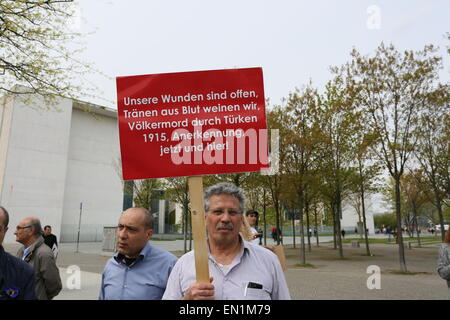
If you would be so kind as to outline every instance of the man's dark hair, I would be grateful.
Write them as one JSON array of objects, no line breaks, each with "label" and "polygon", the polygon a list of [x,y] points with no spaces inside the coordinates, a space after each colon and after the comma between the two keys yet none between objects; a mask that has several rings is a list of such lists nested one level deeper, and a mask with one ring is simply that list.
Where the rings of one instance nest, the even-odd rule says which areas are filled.
[{"label": "man's dark hair", "polygon": [[7,227],[8,227],[9,221],[9,214],[7,210],[2,206],[0,206],[0,209],[3,213],[5,217],[4,222],[4,226]]},{"label": "man's dark hair", "polygon": [[259,214],[258,211],[254,210],[248,210],[245,215],[248,216],[252,214],[255,214],[258,218]]},{"label": "man's dark hair", "polygon": [[51,228],[51,226],[50,225],[46,225],[44,228],[45,231],[47,228]]}]

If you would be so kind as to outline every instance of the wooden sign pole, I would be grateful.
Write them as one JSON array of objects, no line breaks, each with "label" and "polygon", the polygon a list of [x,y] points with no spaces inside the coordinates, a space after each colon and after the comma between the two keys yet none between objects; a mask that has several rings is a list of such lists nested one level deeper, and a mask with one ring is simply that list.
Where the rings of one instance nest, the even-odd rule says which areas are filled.
[{"label": "wooden sign pole", "polygon": [[203,184],[202,177],[188,177],[188,182],[191,205],[192,230],[194,243],[196,278],[198,283],[210,283],[208,260],[208,254],[206,236],[205,217],[203,195]]}]

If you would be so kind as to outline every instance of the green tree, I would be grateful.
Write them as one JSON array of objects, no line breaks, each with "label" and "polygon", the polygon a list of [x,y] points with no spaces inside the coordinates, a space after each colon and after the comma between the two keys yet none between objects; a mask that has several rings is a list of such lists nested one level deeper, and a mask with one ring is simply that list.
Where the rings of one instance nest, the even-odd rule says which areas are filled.
[{"label": "green tree", "polygon": [[[313,180],[316,169],[314,165],[320,136],[319,131],[317,111],[320,104],[320,96],[315,88],[310,83],[300,90],[298,89],[289,95],[286,110],[292,118],[289,125],[291,132],[286,139],[287,147],[287,151],[286,172],[289,176],[290,184],[294,186],[294,190],[297,198],[290,203],[297,204],[300,218],[300,230],[301,250],[302,264],[306,264],[305,257],[304,228],[304,217],[306,212],[306,229],[309,230],[310,224],[308,211],[310,199],[309,186]],[[308,232],[308,248],[311,252],[310,236]]]},{"label": "green tree", "polygon": [[88,89],[79,79],[88,72],[94,72],[87,64],[77,61],[74,57],[81,48],[73,48],[77,45],[75,40],[79,39],[80,33],[74,32],[70,24],[74,14],[74,6],[70,1],[54,0],[41,1],[31,0],[0,0],[0,92],[16,94],[39,94],[45,97],[50,102],[57,96],[77,98],[82,89],[84,96],[88,95]]},{"label": "green tree", "polygon": [[[435,90],[438,71],[441,67],[441,58],[433,55],[436,50],[432,45],[426,46],[423,50],[415,52],[406,50],[402,53],[396,50],[393,45],[386,46],[382,43],[377,49],[373,57],[362,56],[356,49],[351,52],[352,61],[346,65],[347,77],[352,89],[357,95],[357,101],[369,116],[367,126],[373,128],[376,135],[376,143],[372,149],[387,169],[395,184],[395,196],[397,227],[401,231],[402,221],[400,194],[400,180],[405,171],[405,167],[417,143],[418,137],[416,133],[419,123],[419,116],[429,102],[430,93]],[[402,233],[398,232],[400,269],[403,273],[407,271]]]},{"label": "green tree", "polygon": [[429,202],[427,195],[426,196],[428,186],[426,184],[425,178],[423,172],[420,170],[412,170],[403,176],[401,182],[401,192],[404,193],[406,212],[407,212],[405,216],[413,218],[408,220],[408,231],[413,234],[414,230],[416,230],[418,239],[419,246],[421,245],[420,240],[420,236],[418,220],[421,210],[425,204]]},{"label": "green tree", "polygon": [[375,215],[374,218],[374,223],[377,228],[381,229],[385,227],[391,229],[391,230],[395,228],[397,224],[396,216],[395,213],[388,213],[380,215]]},{"label": "green tree", "polygon": [[[418,131],[419,139],[415,151],[416,157],[420,163],[424,176],[427,180],[433,195],[430,199],[433,204],[437,209],[441,230],[444,230],[444,221],[443,210],[444,200],[450,197],[449,191],[450,185],[449,175],[450,159],[450,116],[448,111],[450,106],[450,87],[447,85],[441,85],[430,96],[431,103],[428,106],[422,113],[420,117]],[[441,234],[442,240],[446,237],[443,231]]]},{"label": "green tree", "polygon": [[321,101],[321,109],[319,118],[321,137],[321,152],[318,158],[320,162],[320,178],[322,182],[321,190],[323,196],[329,203],[334,219],[334,229],[335,241],[338,248],[340,257],[343,258],[343,252],[341,234],[342,204],[344,199],[347,195],[353,182],[352,175],[355,170],[351,165],[355,151],[354,146],[355,134],[358,127],[356,119],[356,115],[351,92],[347,90],[341,74],[336,70],[335,78],[327,83],[325,92]]},{"label": "green tree", "polygon": [[379,190],[378,179],[381,169],[379,161],[373,160],[373,155],[370,148],[374,143],[374,135],[370,128],[365,126],[365,115],[362,109],[356,113],[357,125],[355,136],[354,144],[355,155],[355,159],[357,170],[355,177],[355,191],[359,198],[356,209],[362,219],[363,225],[363,229],[366,247],[366,252],[368,256],[372,255],[370,251],[368,236],[368,231],[366,217],[366,196]]},{"label": "green tree", "polygon": [[[281,230],[282,222],[282,214],[281,216],[283,196],[289,186],[286,183],[286,178],[285,169],[287,154],[287,138],[291,132],[289,128],[289,123],[291,123],[291,118],[281,106],[276,106],[271,110],[269,111],[267,116],[268,126],[271,130],[271,134],[273,134],[273,129],[279,129],[279,152],[278,156],[279,172],[272,175],[264,175],[262,180],[263,182],[264,188],[268,190],[275,213],[276,227]],[[277,244],[280,244],[280,240],[278,237]]]},{"label": "green tree", "polygon": [[169,178],[165,179],[166,194],[168,198],[177,203],[181,204],[183,209],[183,221],[182,225],[184,244],[184,252],[186,253],[188,250],[187,242],[189,239],[189,251],[192,247],[191,237],[189,237],[190,231],[190,223],[189,192],[189,188],[187,178],[182,177],[180,178]]},{"label": "green tree", "polygon": [[[134,201],[134,205],[138,207],[142,207],[151,210],[152,200],[159,198],[160,194],[161,196],[162,186],[161,182],[157,179],[146,179],[142,180],[132,180],[133,184]],[[155,192],[158,190],[160,192]]]}]

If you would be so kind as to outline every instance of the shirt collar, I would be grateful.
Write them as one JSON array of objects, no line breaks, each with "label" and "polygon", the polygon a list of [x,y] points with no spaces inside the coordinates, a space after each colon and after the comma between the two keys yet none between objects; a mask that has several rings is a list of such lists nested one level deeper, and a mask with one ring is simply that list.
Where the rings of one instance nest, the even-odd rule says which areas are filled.
[{"label": "shirt collar", "polygon": [[31,246],[29,247],[24,248],[22,258],[23,260],[27,257],[31,250]]},{"label": "shirt collar", "polygon": [[[249,249],[249,242],[245,241],[242,236],[243,235],[239,234],[240,245],[240,249],[238,253],[234,259],[233,259],[234,261],[237,257],[240,260],[244,255],[246,253],[248,254],[250,250]],[[214,261],[215,263],[215,259],[212,255],[210,251],[209,243],[209,239],[208,238],[207,243],[208,257]]]},{"label": "shirt collar", "polygon": [[30,261],[32,256],[34,253],[35,249],[42,245],[44,242],[44,238],[41,236],[39,236],[29,247],[25,248],[23,248],[23,252],[24,256],[21,258],[25,261],[28,262]]},{"label": "shirt collar", "polygon": [[[149,240],[141,251],[139,255],[136,259],[136,260],[131,266],[135,264],[139,261],[145,259],[146,256],[150,256],[152,249],[152,247]],[[116,252],[114,256],[115,261],[119,263],[122,263],[125,257],[124,255],[119,253],[120,252]]]}]

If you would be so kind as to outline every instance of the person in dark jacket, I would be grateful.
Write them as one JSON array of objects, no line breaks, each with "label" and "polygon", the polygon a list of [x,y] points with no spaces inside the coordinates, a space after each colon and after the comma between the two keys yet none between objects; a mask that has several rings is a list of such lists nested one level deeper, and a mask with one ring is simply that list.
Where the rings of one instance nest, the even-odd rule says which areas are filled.
[{"label": "person in dark jacket", "polygon": [[34,271],[28,264],[6,252],[5,251],[2,245],[5,234],[8,229],[9,217],[8,213],[5,208],[0,206],[0,300],[32,300],[36,299],[35,292],[35,286]]},{"label": "person in dark jacket", "polygon": [[52,229],[50,225],[46,225],[44,228],[43,236],[45,244],[51,249],[54,254],[56,260],[58,249],[57,237],[53,234],[52,233]]}]

